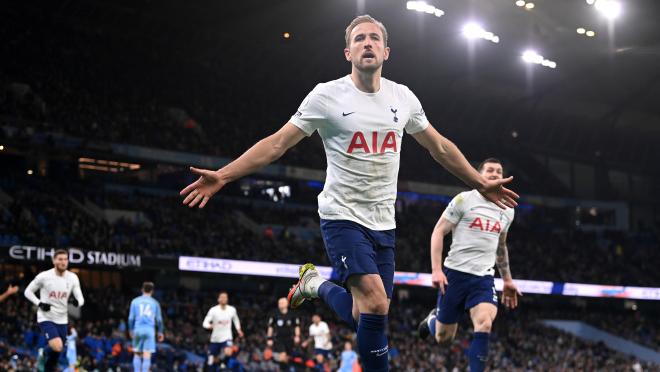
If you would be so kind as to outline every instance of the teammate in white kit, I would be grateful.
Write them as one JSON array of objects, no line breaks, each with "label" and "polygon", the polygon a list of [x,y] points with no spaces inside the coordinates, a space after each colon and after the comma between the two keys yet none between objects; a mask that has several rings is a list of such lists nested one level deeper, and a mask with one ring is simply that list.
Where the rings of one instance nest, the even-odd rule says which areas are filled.
[{"label": "teammate in white kit", "polygon": [[[503,210],[483,197],[478,191],[473,190],[458,194],[446,208],[435,227],[431,239],[432,280],[434,285],[439,288],[438,305],[420,325],[419,330],[420,336],[424,338],[433,333],[437,342],[445,345],[451,342],[455,336],[458,322],[465,311],[469,310],[474,328],[474,336],[468,353],[471,372],[484,371],[488,353],[488,337],[497,313],[497,296],[493,277],[494,271],[493,267],[496,263],[504,283],[502,301],[506,307],[515,308],[518,303],[518,296],[522,295],[513,282],[508,260],[508,250],[506,244],[507,233],[514,219],[514,209]],[[503,179],[503,169],[500,161],[494,158],[487,158],[478,168],[483,176],[492,180]],[[442,269],[443,239],[450,231],[452,235],[452,244]]]},{"label": "teammate in white kit", "polygon": [[[64,348],[64,342],[67,338],[68,315],[67,306],[71,294],[73,294],[71,301],[74,306],[80,306],[84,305],[84,300],[77,275],[67,270],[68,266],[68,254],[67,250],[59,249],[53,255],[54,268],[40,273],[29,283],[24,293],[26,298],[38,307],[37,314],[38,325],[48,341],[50,351],[45,364],[45,372],[55,371],[60,354]],[[34,294],[39,290],[39,298]]]},{"label": "teammate in white kit", "polygon": [[217,300],[218,304],[210,309],[203,321],[203,326],[205,329],[212,330],[208,352],[208,358],[207,365],[211,367],[217,364],[219,356],[223,351],[225,355],[230,354],[226,348],[231,348],[233,339],[232,323],[236,329],[239,338],[244,337],[239,318],[235,307],[228,305],[228,296],[227,292],[223,291],[219,293]]},{"label": "teammate in white kit", "polygon": [[388,347],[385,333],[389,303],[392,294],[394,265],[394,212],[402,137],[405,131],[430,152],[433,158],[452,173],[502,208],[515,206],[517,195],[502,186],[512,179],[487,180],[476,171],[452,142],[443,137],[429,124],[419,101],[407,87],[381,77],[383,62],[388,59],[387,32],[383,24],[368,15],[355,18],[346,29],[344,56],[352,65],[351,74],[336,80],[317,85],[309,94],[289,121],[277,132],[261,140],[237,159],[218,171],[190,168],[200,178],[180,191],[185,205],[203,208],[211,197],[228,183],[252,173],[277,160],[289,149],[305,137],[318,131],[324,145],[327,161],[326,183],[318,198],[321,227],[327,252],[331,262],[350,292],[321,278],[312,264],[305,264],[300,271],[300,281],[289,294],[292,307],[297,307],[306,299],[321,297],[344,320],[358,332],[358,352],[367,371],[383,371],[388,369]]},{"label": "teammate in white kit", "polygon": [[317,365],[322,365],[330,355],[333,346],[331,340],[331,335],[330,330],[326,322],[322,321],[319,314],[314,314],[312,317],[312,323],[309,327],[309,340],[303,342],[302,346],[304,349],[312,338],[314,342],[314,353]]}]

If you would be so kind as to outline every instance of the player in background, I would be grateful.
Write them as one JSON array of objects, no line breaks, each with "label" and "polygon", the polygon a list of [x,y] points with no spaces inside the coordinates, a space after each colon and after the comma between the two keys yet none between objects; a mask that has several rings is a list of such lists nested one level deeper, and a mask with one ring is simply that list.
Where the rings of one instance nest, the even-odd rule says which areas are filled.
[{"label": "player in background", "polygon": [[[512,280],[506,241],[508,231],[514,219],[514,209],[503,210],[476,191],[472,190],[458,194],[446,208],[435,227],[431,239],[432,282],[439,290],[437,306],[420,324],[419,333],[422,339],[433,333],[437,342],[444,345],[451,343],[455,336],[458,322],[465,311],[468,310],[475,330],[468,354],[470,371],[475,372],[484,370],[488,355],[488,342],[492,324],[497,314],[498,299],[494,284],[494,267],[496,263],[504,283],[502,301],[506,307],[513,309],[518,306],[518,296],[522,295]],[[498,180],[503,178],[503,170],[500,160],[493,158],[489,158],[480,164],[478,169],[483,176],[490,180]],[[452,232],[452,243],[443,268],[442,260],[444,237]]]},{"label": "player in background", "polygon": [[267,333],[267,346],[271,347],[281,370],[288,370],[289,357],[291,356],[294,346],[300,343],[300,337],[301,333],[300,326],[300,319],[289,311],[289,303],[287,299],[283,297],[278,299],[278,309],[269,317]]},{"label": "player in background", "polygon": [[344,349],[340,356],[340,366],[337,372],[353,372],[358,362],[358,355],[353,349],[351,342],[348,341],[344,343]]},{"label": "player in background", "polygon": [[0,294],[0,302],[2,302],[12,295],[13,295],[18,292],[19,288],[17,285],[15,285],[9,284],[6,291],[4,293]]},{"label": "player in background", "polygon": [[388,36],[384,25],[367,14],[354,19],[346,29],[344,56],[352,65],[350,75],[316,86],[303,101],[296,112],[279,131],[261,140],[233,162],[216,171],[190,168],[200,178],[180,191],[185,205],[203,208],[212,196],[228,183],[255,172],[278,159],[290,148],[317,130],[323,142],[327,160],[326,181],[318,199],[322,233],[329,259],[347,289],[322,279],[311,263],[300,268],[300,281],[288,294],[293,309],[307,299],[321,298],[357,333],[359,354],[366,368],[371,371],[386,371],[388,367],[387,315],[393,287],[395,226],[394,207],[397,194],[397,181],[403,134],[408,133],[429,152],[434,159],[453,174],[502,208],[515,206],[518,195],[502,186],[513,179],[488,180],[477,172],[453,143],[439,134],[429,123],[418,99],[407,87],[381,77],[383,62],[389,58]]},{"label": "player in background", "polygon": [[63,372],[75,372],[75,367],[77,360],[77,349],[76,344],[78,337],[77,331],[73,325],[69,325],[69,333],[66,339],[66,353],[67,367]]},{"label": "player in background", "polygon": [[208,330],[212,330],[208,352],[208,356],[207,365],[209,370],[216,370],[221,353],[228,357],[232,355],[231,348],[233,339],[232,328],[233,323],[239,338],[244,337],[239,318],[235,307],[228,305],[228,293],[222,290],[218,296],[217,300],[218,304],[210,309],[203,321],[203,327]]},{"label": "player in background", "polygon": [[312,323],[309,327],[309,339],[302,343],[302,347],[305,348],[312,339],[314,342],[314,354],[317,365],[322,365],[329,356],[332,350],[331,334],[327,323],[322,320],[319,314],[314,314],[312,317]]},{"label": "player in background", "polygon": [[[24,292],[25,297],[38,307],[37,314],[37,323],[48,342],[47,355],[44,367],[45,372],[55,371],[60,355],[64,348],[64,342],[67,338],[68,314],[67,308],[70,296],[72,293],[71,302],[75,307],[84,305],[84,298],[80,286],[79,279],[75,273],[68,271],[68,251],[59,249],[54,252],[52,261],[55,268],[40,273],[29,283]],[[34,294],[39,290],[39,298]]]},{"label": "player in background", "polygon": [[133,299],[131,303],[128,321],[128,326],[133,348],[134,355],[133,362],[134,372],[148,372],[151,365],[151,356],[156,350],[156,328],[158,342],[164,341],[164,326],[161,309],[158,301],[153,298],[154,282],[143,282],[142,289],[142,295]]}]

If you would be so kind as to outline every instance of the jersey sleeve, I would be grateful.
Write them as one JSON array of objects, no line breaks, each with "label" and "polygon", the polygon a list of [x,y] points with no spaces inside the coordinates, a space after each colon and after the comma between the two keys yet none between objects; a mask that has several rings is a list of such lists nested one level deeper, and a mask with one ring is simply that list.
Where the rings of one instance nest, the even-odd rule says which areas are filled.
[{"label": "jersey sleeve", "polygon": [[159,302],[155,301],[156,313],[156,317],[155,319],[156,323],[156,327],[159,333],[164,333],[164,324],[162,314],[162,310],[160,305]]},{"label": "jersey sleeve", "polygon": [[444,218],[448,221],[454,224],[457,224],[463,216],[465,208],[465,198],[463,194],[459,194],[452,200],[442,214],[442,218]]},{"label": "jersey sleeve", "polygon": [[37,290],[41,289],[43,275],[40,273],[32,280],[26,288],[24,292],[25,297],[31,302],[35,305],[39,305],[40,299],[34,294]]},{"label": "jersey sleeve", "polygon": [[424,111],[420,102],[413,92],[406,88],[407,93],[408,97],[408,106],[410,109],[410,118],[406,124],[405,129],[408,134],[414,134],[420,132],[424,130],[428,127],[429,123]]},{"label": "jersey sleeve", "polygon": [[84,297],[81,290],[80,282],[78,276],[74,274],[73,277],[73,284],[74,282],[73,289],[73,293],[74,297],[78,302],[78,306],[81,307],[83,306],[85,302]]},{"label": "jersey sleeve", "polygon": [[213,308],[211,308],[207,313],[203,321],[203,327],[207,329],[211,327],[212,326],[213,314]]},{"label": "jersey sleeve", "polygon": [[241,330],[241,326],[239,317],[238,316],[237,311],[234,307],[233,309],[233,311],[232,320],[233,324],[236,329],[237,330]]},{"label": "jersey sleeve", "polygon": [[510,213],[508,220],[506,224],[503,228],[503,232],[508,232],[508,231],[512,224],[514,219],[515,214],[515,210],[511,208]]},{"label": "jersey sleeve", "polygon": [[291,117],[290,122],[303,131],[307,136],[311,136],[317,129],[319,129],[327,117],[324,99],[322,92],[322,85],[320,83],[308,94],[299,107],[295,114]]},{"label": "jersey sleeve", "polygon": [[131,303],[129,312],[128,323],[128,327],[129,331],[133,331],[135,326],[135,320],[137,313],[137,307],[134,299]]}]

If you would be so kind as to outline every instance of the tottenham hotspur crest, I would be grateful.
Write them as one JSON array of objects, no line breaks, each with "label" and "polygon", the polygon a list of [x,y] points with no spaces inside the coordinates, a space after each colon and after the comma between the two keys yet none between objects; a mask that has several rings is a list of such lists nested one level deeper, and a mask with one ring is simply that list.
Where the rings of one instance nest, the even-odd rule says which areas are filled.
[{"label": "tottenham hotspur crest", "polygon": [[393,114],[394,114],[393,120],[396,124],[398,122],[397,111],[399,110],[391,107],[390,109]]}]

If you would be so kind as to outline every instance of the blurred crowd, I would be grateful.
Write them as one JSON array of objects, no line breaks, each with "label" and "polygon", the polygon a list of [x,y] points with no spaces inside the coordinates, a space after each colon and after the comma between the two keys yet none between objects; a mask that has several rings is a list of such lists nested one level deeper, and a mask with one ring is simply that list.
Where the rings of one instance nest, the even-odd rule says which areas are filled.
[{"label": "blurred crowd", "polygon": [[[219,195],[203,210],[191,209],[182,206],[180,197],[172,190],[161,190],[161,194],[129,188],[118,191],[72,182],[61,184],[39,177],[29,177],[4,185],[3,189],[13,201],[0,201],[0,245],[10,246],[16,244],[66,248],[72,246],[103,251],[139,253],[146,257],[162,257],[175,258],[182,255],[293,263],[308,261],[321,265],[329,265],[318,229],[318,217],[313,204],[301,205],[255,199],[250,197]],[[613,231],[588,232],[571,226],[566,220],[549,218],[550,209],[538,206],[519,209],[508,235],[509,257],[514,278],[599,284],[657,286],[660,276],[653,263],[659,241],[655,230],[645,229],[629,233]],[[431,233],[446,204],[439,201],[420,201],[397,206],[397,270],[430,272],[429,243]],[[113,220],[91,212],[96,210],[131,212]],[[446,242],[445,256],[451,241],[448,235]],[[141,218],[128,218],[137,214]]]},{"label": "blurred crowd", "polygon": [[[627,371],[660,370],[660,366],[647,364],[608,348],[604,344],[586,342],[566,333],[542,325],[539,320],[551,315],[530,300],[516,311],[500,311],[491,335],[489,370],[526,371]],[[276,308],[277,297],[270,292],[257,293],[243,292],[230,295],[230,304],[237,308],[245,338],[238,339],[235,334],[234,362],[248,371],[276,371],[286,367],[297,371],[323,371],[336,370],[345,342],[355,342],[354,333],[345,326],[321,303],[306,304],[292,313],[300,319],[303,339],[308,338],[308,329],[313,314],[320,314],[331,330],[333,347],[330,357],[321,364],[315,364],[312,345],[293,344],[291,350],[292,359],[287,366],[277,363],[266,341],[267,319]],[[129,301],[138,294],[113,291],[113,296],[107,296],[107,290],[85,290],[87,300],[80,319],[71,319],[70,323],[78,330],[77,352],[79,369],[83,371],[127,369],[131,364],[130,342],[127,336],[126,321]],[[177,290],[158,290],[155,296],[161,304],[166,325],[165,342],[159,345],[152,371],[201,371],[205,362],[210,333],[200,326],[208,309],[216,304],[216,292],[192,291],[181,288]],[[467,369],[466,353],[470,342],[471,328],[465,316],[456,339],[450,346],[440,347],[430,340],[421,340],[417,335],[417,323],[428,313],[428,308],[420,304],[426,301],[395,298],[392,304],[389,326],[391,371],[458,371]],[[0,319],[0,369],[10,371],[32,369],[36,362],[37,349],[45,343],[35,323],[34,308],[19,294],[2,303],[3,315]],[[594,313],[590,321],[597,321],[601,327],[616,327],[620,320],[601,313]],[[657,337],[658,328],[640,326]],[[646,318],[638,313],[637,320]]]}]

